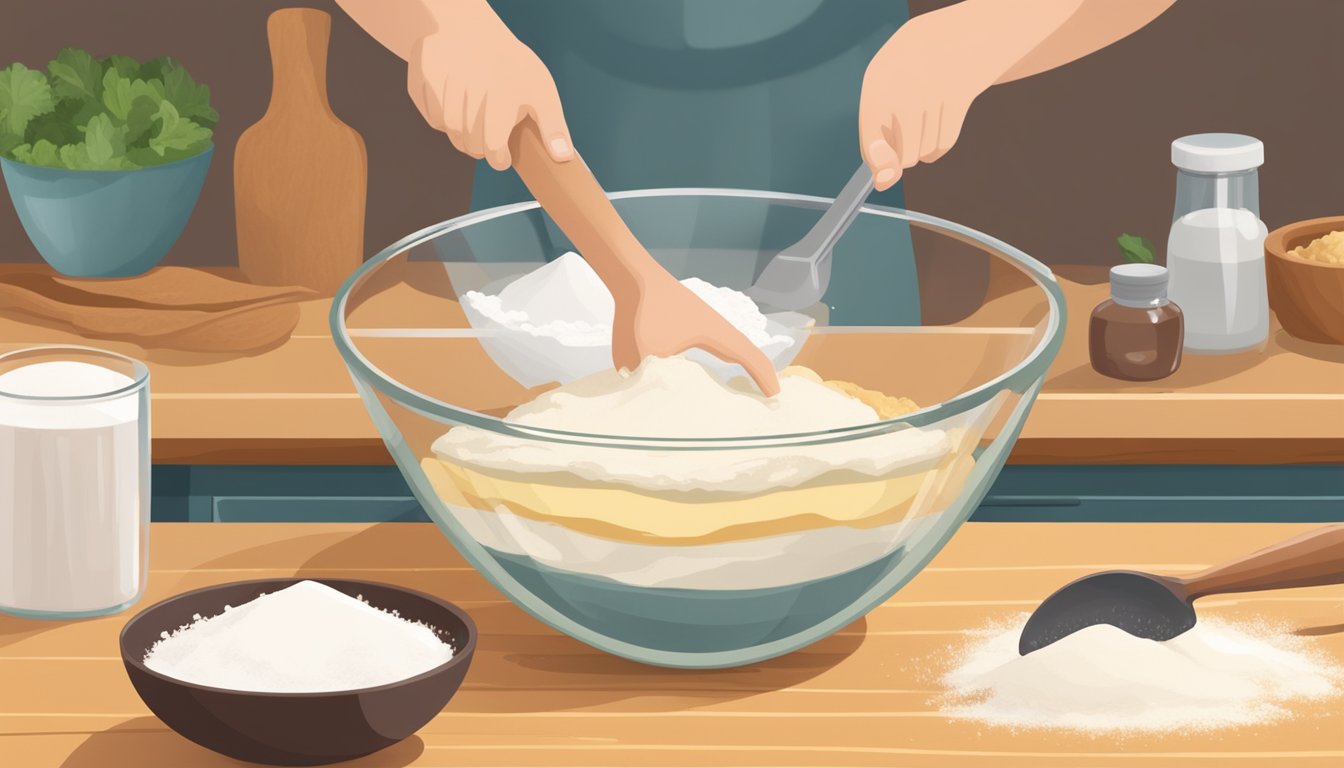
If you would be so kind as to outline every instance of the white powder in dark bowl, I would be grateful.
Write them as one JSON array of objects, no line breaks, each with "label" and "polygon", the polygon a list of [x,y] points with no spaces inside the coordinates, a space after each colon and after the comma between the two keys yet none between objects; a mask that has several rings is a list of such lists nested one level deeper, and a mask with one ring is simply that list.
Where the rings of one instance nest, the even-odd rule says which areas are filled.
[{"label": "white powder in dark bowl", "polygon": [[193,624],[163,634],[146,655],[143,663],[153,671],[185,682],[226,689],[257,692],[325,692],[350,690],[394,683],[424,673],[452,659],[454,651],[431,627],[379,609],[316,581],[303,581],[210,617],[197,616]]}]

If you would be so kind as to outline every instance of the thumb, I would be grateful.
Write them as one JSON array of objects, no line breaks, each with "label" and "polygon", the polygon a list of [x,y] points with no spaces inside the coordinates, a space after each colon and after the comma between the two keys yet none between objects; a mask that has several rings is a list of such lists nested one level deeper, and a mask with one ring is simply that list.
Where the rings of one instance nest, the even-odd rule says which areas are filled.
[{"label": "thumb", "polygon": [[575,153],[558,95],[552,89],[550,93],[528,106],[527,112],[536,124],[548,153],[555,162],[566,162],[574,158]]},{"label": "thumb", "polygon": [[873,174],[875,189],[879,191],[887,189],[897,182],[902,174],[902,164],[898,153],[887,140],[882,129],[882,121],[861,114],[859,127],[861,152],[864,160],[869,166]]}]

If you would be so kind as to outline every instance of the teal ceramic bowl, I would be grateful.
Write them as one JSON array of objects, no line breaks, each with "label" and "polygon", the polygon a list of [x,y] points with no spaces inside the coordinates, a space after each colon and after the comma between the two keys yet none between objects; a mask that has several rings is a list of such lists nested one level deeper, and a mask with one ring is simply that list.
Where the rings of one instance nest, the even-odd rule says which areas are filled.
[{"label": "teal ceramic bowl", "polygon": [[[794,360],[823,376],[913,400],[919,410],[861,426],[791,434],[670,439],[631,433],[564,432],[515,424],[502,418],[511,408],[536,398],[491,356],[491,331],[470,326],[459,297],[532,270],[572,248],[534,202],[477,212],[418,232],[370,259],[346,282],[332,306],[333,337],[384,442],[424,508],[465,558],[519,607],[559,630],[609,653],[660,666],[703,668],[744,665],[790,652],[841,630],[881,605],[924,567],[975,510],[1005,461],[1061,342],[1066,307],[1050,269],[999,240],[946,220],[893,208],[867,206],[836,247],[836,261],[859,254],[902,260],[874,293],[902,319],[885,326],[832,326],[826,303],[807,310],[813,321]],[[740,290],[750,286],[772,255],[805,235],[831,201],[812,197],[737,190],[673,189],[612,194],[616,208],[651,254],[680,279],[693,276]],[[501,467],[436,453],[439,436],[463,429],[496,436],[552,463]],[[736,488],[712,479],[771,460],[782,468],[839,455],[883,465],[869,472],[852,464],[795,482]],[[673,463],[703,467],[703,485],[669,490],[633,485],[608,467]]]},{"label": "teal ceramic bowl", "polygon": [[213,145],[198,155],[163,165],[125,171],[83,171],[33,166],[0,158],[0,168],[22,226],[39,254],[58,272],[73,277],[126,277],[144,273],[162,260],[182,232],[197,201],[213,155]]}]

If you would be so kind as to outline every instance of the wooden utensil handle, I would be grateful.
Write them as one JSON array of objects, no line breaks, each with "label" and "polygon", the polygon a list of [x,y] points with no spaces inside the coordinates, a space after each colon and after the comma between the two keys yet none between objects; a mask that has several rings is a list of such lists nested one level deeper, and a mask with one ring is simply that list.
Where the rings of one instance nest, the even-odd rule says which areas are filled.
[{"label": "wooden utensil handle", "polygon": [[315,98],[324,105],[327,101],[326,70],[331,22],[330,14],[311,8],[284,8],[271,13],[267,23],[268,40],[273,70],[273,89],[272,104],[297,105],[312,109],[311,101]]},{"label": "wooden utensil handle", "polygon": [[531,193],[603,280],[619,301],[623,292],[634,289],[649,271],[661,269],[625,224],[590,170],[577,153],[571,161],[559,162],[552,159],[534,122],[529,119],[519,124],[510,140],[513,166]]},{"label": "wooden utensil handle", "polygon": [[1256,591],[1344,583],[1344,524],[1336,524],[1315,530],[1226,564],[1215,567],[1183,580],[1190,599],[1213,594]]}]

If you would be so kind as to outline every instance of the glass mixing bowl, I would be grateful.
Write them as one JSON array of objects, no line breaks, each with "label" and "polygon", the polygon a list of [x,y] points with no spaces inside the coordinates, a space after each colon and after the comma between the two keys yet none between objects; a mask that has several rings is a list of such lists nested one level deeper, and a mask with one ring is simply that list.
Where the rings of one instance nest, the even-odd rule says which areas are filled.
[{"label": "glass mixing bowl", "polygon": [[[1065,312],[1061,291],[1046,267],[1003,242],[949,221],[898,209],[867,207],[835,249],[836,264],[862,251],[877,252],[897,266],[874,294],[905,316],[897,326],[831,326],[825,302],[785,319],[798,335],[793,361],[824,377],[915,401],[919,410],[875,423],[821,432],[705,439],[676,439],[549,430],[505,421],[506,413],[556,385],[517,378],[517,355],[502,369],[499,328],[473,328],[459,298],[469,291],[491,291],[572,249],[535,202],[472,213],[413,234],[370,259],[344,284],[332,307],[333,334],[362,399],[388,448],[422,505],[464,557],[511,600],[538,619],[601,650],[650,664],[702,668],[743,665],[787,653],[841,629],[890,597],[928,562],[975,509],[1001,468],[1060,344]],[[610,196],[625,220],[649,251],[674,274],[744,290],[776,252],[808,231],[829,200],[742,190],[638,190]],[[455,430],[547,460],[518,466],[443,450],[441,436]],[[630,468],[673,467],[681,473],[676,486],[650,487],[630,478]],[[756,480],[735,486],[718,481],[740,469]],[[778,483],[772,467],[812,467]]]}]

